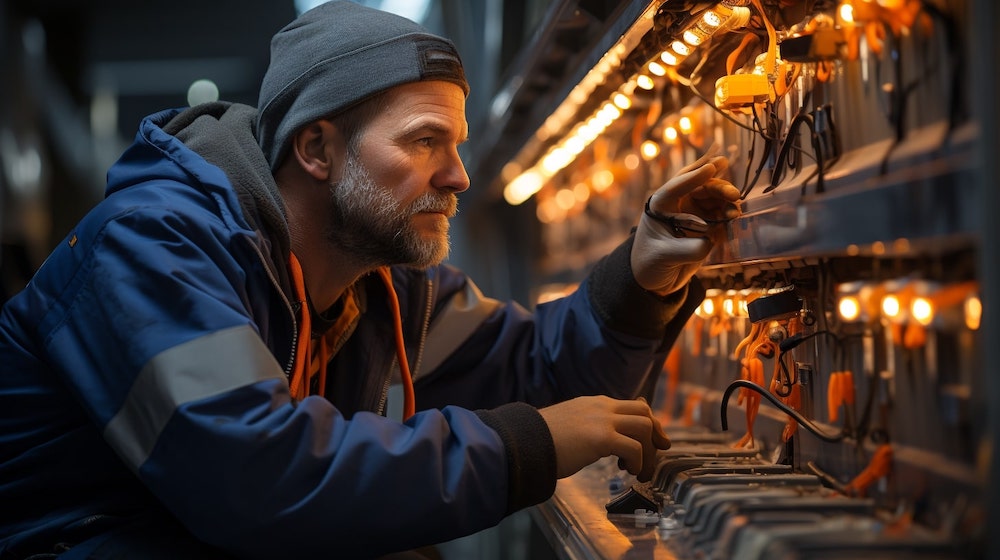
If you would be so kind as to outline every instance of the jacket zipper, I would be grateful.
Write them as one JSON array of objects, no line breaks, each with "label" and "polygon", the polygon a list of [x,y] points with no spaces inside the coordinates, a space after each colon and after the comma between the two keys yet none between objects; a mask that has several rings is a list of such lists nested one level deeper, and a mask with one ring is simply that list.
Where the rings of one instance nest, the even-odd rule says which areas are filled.
[{"label": "jacket zipper", "polygon": [[432,286],[433,282],[429,274],[426,278],[426,297],[424,319],[418,347],[417,355],[415,361],[412,376],[415,383],[420,371],[420,366],[422,361],[422,357],[425,347],[427,334],[429,330],[429,324],[432,310],[433,296]]},{"label": "jacket zipper", "polygon": [[389,375],[385,376],[381,392],[381,395],[377,409],[377,414],[381,416],[386,416],[386,407],[391,378],[391,372],[395,370],[398,365],[398,358],[393,358],[393,360],[389,371]]},{"label": "jacket zipper", "polygon": [[265,258],[260,249],[256,244],[247,239],[252,248],[259,258],[272,284],[281,297],[289,312],[292,320],[292,338],[289,358],[284,368],[285,377],[289,377],[294,367],[297,351],[297,340],[299,336],[299,326],[297,318],[298,303],[293,304],[285,294],[272,269],[270,261]]}]

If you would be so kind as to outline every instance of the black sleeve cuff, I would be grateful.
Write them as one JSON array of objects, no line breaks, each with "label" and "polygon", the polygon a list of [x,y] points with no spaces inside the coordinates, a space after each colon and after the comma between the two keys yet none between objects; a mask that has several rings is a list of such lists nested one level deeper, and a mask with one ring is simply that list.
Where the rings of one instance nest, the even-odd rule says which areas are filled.
[{"label": "black sleeve cuff", "polygon": [[667,296],[660,296],[644,289],[636,282],[631,268],[630,257],[634,236],[630,237],[595,265],[587,280],[590,300],[596,312],[609,328],[631,335],[657,340],[665,335],[665,326],[678,316],[688,298],[689,285]]},{"label": "black sleeve cuff", "polygon": [[555,448],[547,425],[536,408],[524,403],[510,403],[491,410],[477,410],[476,413],[483,422],[498,433],[505,446],[508,465],[508,490],[507,515],[519,510],[546,501],[554,492],[557,478]]}]

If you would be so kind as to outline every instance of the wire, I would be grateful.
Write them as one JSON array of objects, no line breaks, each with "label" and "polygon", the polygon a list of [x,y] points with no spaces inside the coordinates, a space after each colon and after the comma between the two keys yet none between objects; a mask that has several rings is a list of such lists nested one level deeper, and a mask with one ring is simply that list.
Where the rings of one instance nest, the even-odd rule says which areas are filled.
[{"label": "wire", "polygon": [[[750,169],[754,158],[758,135],[756,132],[751,135],[751,143],[748,154],[745,169],[743,181],[743,187],[740,192],[740,200],[743,200],[752,188],[752,185],[748,188],[750,173]],[[754,109],[754,116],[756,120],[756,112]],[[759,171],[755,179],[759,177]]]},{"label": "wire", "polygon": [[781,411],[791,417],[800,425],[821,440],[831,443],[838,443],[843,441],[847,435],[844,431],[834,436],[825,433],[797,411],[788,406],[760,385],[742,379],[731,382],[724,392],[721,403],[721,427],[723,431],[728,431],[728,403],[733,392],[740,387],[749,389],[760,394]]},{"label": "wire", "polygon": [[[740,200],[745,199],[753,189],[760,177],[764,167],[774,146],[775,139],[766,133],[763,126],[760,121],[756,106],[752,107],[753,120],[756,124],[761,136],[765,141],[763,152],[752,182],[744,181],[744,185],[741,191]],[[768,120],[769,125],[776,121],[775,117]],[[773,105],[769,105],[773,112]],[[747,169],[749,171],[749,160]]]},{"label": "wire", "polygon": [[[781,145],[769,186],[762,192],[767,193],[773,191],[781,181],[784,175],[784,166],[792,146],[798,139],[797,130],[803,123],[807,124],[817,168],[815,172],[803,181],[803,192],[808,182],[813,176],[817,177],[816,193],[824,193],[824,163],[823,152],[818,135],[815,129],[815,120],[812,114],[800,112],[793,119],[789,125],[787,134]],[[807,101],[809,96],[811,92],[807,96]]]},{"label": "wire", "polygon": [[951,17],[930,2],[921,2],[921,8],[942,24],[945,30],[945,38],[947,50],[951,55],[951,75],[947,82],[952,85],[949,94],[949,132],[953,131],[966,116],[963,110],[959,89],[961,81],[957,78],[965,74],[965,66],[964,49],[957,39],[958,33],[955,22]]},{"label": "wire", "polygon": [[[858,421],[856,428],[856,438],[859,442],[863,440],[865,436],[869,434],[873,406],[875,399],[875,394],[878,390],[879,374],[873,371],[869,383],[868,392],[861,417]],[[873,440],[880,439],[884,439],[881,443],[888,443],[888,434],[884,430],[871,432]]]},{"label": "wire", "polygon": [[[880,174],[885,175],[888,171],[889,161],[896,148],[906,135],[906,114],[909,96],[929,77],[941,67],[941,60],[936,57],[931,64],[924,65],[922,73],[903,86],[903,72],[902,55],[895,37],[891,30],[886,34],[887,40],[892,39],[893,43],[888,50],[893,62],[894,75],[887,118],[895,133],[894,140],[884,154],[880,167]],[[950,85],[948,105],[948,134],[945,138],[946,142],[964,116],[960,101],[961,97],[958,93],[960,81],[958,77],[964,72],[965,60],[962,55],[963,49],[957,43],[954,21],[946,14],[928,2],[920,2],[921,9],[942,24],[945,29],[946,50],[951,54],[951,76],[947,81]],[[884,28],[889,26],[883,22]]]},{"label": "wire", "polygon": [[768,43],[764,66],[765,73],[770,81],[772,81],[772,89],[775,75],[777,56],[777,40],[775,30],[764,10],[760,0],[752,0],[753,4],[760,14],[765,26],[768,36]]}]

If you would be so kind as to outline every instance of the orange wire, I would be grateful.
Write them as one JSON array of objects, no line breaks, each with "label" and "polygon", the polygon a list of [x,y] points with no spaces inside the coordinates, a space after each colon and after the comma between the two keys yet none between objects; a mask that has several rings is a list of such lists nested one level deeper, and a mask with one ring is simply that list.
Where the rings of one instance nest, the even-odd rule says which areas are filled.
[{"label": "orange wire", "polygon": [[398,298],[393,285],[390,271],[388,267],[381,267],[377,269],[387,289],[390,305],[393,313],[393,317],[397,355],[404,389],[404,402],[403,421],[408,419],[415,414],[415,397],[411,374],[405,351],[402,329],[400,308]]},{"label": "orange wire", "polygon": [[865,495],[868,488],[879,479],[888,475],[892,467],[893,453],[891,446],[888,444],[882,444],[877,448],[872,457],[868,466],[851,481],[846,485],[845,490],[852,495]]},{"label": "orange wire", "polygon": [[766,29],[768,37],[767,56],[766,54],[764,68],[769,80],[773,80],[775,76],[777,57],[777,43],[776,32],[765,12],[760,0],[751,0],[754,6],[760,14]]},{"label": "orange wire", "polygon": [[750,33],[746,33],[741,42],[736,49],[733,50],[727,57],[726,64],[727,70],[727,74],[732,75],[734,72],[736,63],[743,51],[756,36]]}]

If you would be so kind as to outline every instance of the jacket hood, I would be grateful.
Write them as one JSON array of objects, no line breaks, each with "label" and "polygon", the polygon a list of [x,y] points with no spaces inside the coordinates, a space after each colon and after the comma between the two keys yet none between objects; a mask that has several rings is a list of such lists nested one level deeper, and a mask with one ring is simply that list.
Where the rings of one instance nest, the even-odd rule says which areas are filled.
[{"label": "jacket hood", "polygon": [[225,102],[215,102],[196,106],[181,112],[165,115],[169,119],[161,125],[163,132],[176,138],[207,161],[220,169],[225,173],[238,197],[245,216],[252,228],[266,230],[275,246],[276,254],[281,256],[280,262],[285,262],[290,249],[288,226],[283,202],[266,160],[253,133],[258,110],[247,105]]},{"label": "jacket hood", "polygon": [[260,252],[268,257],[265,262],[282,286],[289,286],[286,267],[276,263],[287,263],[290,252],[289,233],[283,201],[254,135],[254,124],[257,112],[254,107],[226,102],[216,102],[199,105],[185,110],[170,109],[148,116],[141,122],[133,143],[108,172],[106,197],[136,184],[158,178],[193,185],[215,199],[227,220],[231,220],[234,227],[251,235]]}]

